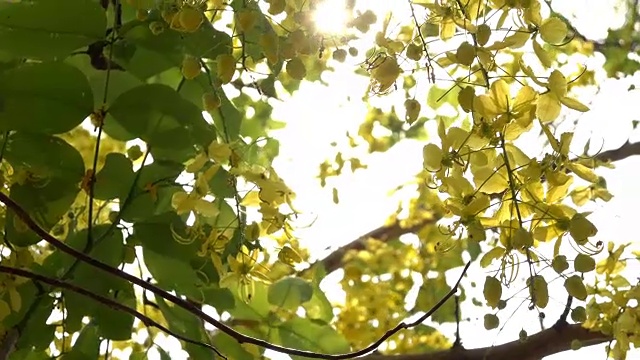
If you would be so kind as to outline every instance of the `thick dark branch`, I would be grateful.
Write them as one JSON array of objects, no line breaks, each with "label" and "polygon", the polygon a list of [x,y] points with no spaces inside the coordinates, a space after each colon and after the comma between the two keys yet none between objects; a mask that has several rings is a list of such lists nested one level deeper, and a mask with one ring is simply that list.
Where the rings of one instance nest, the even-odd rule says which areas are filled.
[{"label": "thick dark branch", "polygon": [[631,143],[628,141],[620,147],[616,149],[604,151],[595,155],[594,158],[601,161],[605,161],[613,162],[625,159],[632,156],[640,155],[640,142]]},{"label": "thick dark branch", "polygon": [[429,219],[426,219],[414,225],[407,227],[402,227],[400,222],[396,221],[392,224],[379,227],[361,236],[347,244],[337,249],[323,259],[315,262],[323,265],[327,273],[330,273],[342,267],[344,255],[350,250],[363,250],[365,247],[365,241],[368,239],[374,239],[384,241],[397,238],[402,235],[417,232],[425,226],[436,222],[437,218],[433,218]]},{"label": "thick dark branch", "polygon": [[519,340],[491,347],[472,349],[468,350],[457,347],[447,350],[430,353],[395,355],[373,355],[362,358],[368,360],[514,360],[539,360],[547,356],[566,351],[571,349],[571,341],[579,340],[583,347],[590,346],[610,341],[611,337],[598,332],[589,331],[578,324],[574,324],[557,328],[553,327],[530,336],[524,342]]}]

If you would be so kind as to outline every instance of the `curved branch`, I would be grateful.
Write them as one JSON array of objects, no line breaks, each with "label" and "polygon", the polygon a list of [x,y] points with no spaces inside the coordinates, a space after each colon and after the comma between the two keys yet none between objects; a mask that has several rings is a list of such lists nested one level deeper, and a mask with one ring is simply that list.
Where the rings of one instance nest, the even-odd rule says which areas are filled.
[{"label": "curved branch", "polygon": [[425,226],[436,223],[439,219],[434,216],[433,218],[425,219],[418,223],[404,228],[399,221],[395,221],[393,224],[381,226],[362,235],[356,239],[337,249],[324,258],[315,262],[312,265],[318,264],[323,266],[326,272],[330,273],[342,267],[343,263],[343,258],[348,251],[353,250],[364,250],[365,246],[364,242],[368,239],[374,239],[384,241],[397,238],[405,234],[416,233]]},{"label": "curved branch", "polygon": [[278,345],[240,333],[222,322],[205,313],[196,305],[143,280],[121,270],[108,265],[89,256],[71,247],[52,236],[35,222],[26,211],[5,193],[0,192],[0,201],[19,218],[24,222],[27,227],[55,248],[84,262],[103,271],[141,287],[166,300],[171,302],[212,325],[224,333],[230,336],[239,343],[248,343],[285,354],[320,359],[350,359],[368,354],[377,349],[382,343],[401,330],[413,327],[426,319],[441,307],[457,290],[459,284],[471,263],[468,262],[454,287],[432,308],[417,321],[409,324],[401,322],[394,328],[389,330],[379,339],[367,347],[357,351],[340,354],[327,354],[294,349]]},{"label": "curved branch", "polygon": [[622,160],[632,156],[640,155],[640,142],[631,143],[628,141],[618,148],[601,152],[597,154],[593,157],[594,159],[606,162],[613,162]]},{"label": "curved branch", "polygon": [[0,265],[0,273],[6,273],[11,274],[48,284],[48,285],[72,291],[119,311],[127,313],[138,319],[147,326],[157,328],[169,335],[186,342],[208,348],[224,359],[228,359],[224,355],[219,352],[216,348],[209,344],[203,343],[175,333],[147,316],[137,311],[114,300],[93,293],[85,289],[61,280],[51,278],[22,269]]},{"label": "curved branch", "polygon": [[497,346],[472,349],[465,349],[457,347],[446,350],[428,353],[393,355],[373,355],[362,358],[368,360],[510,360],[514,359],[523,360],[539,360],[547,356],[566,351],[571,349],[571,342],[578,339],[584,347],[609,342],[612,338],[600,332],[592,332],[578,324],[573,324],[557,328],[553,327],[528,337],[526,341],[517,340]]}]

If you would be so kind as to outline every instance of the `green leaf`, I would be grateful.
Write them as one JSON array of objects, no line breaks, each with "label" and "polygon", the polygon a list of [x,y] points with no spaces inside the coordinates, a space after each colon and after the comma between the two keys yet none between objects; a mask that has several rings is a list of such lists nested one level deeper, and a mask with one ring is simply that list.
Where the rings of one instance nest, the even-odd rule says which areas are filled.
[{"label": "green leaf", "polygon": [[231,286],[229,289],[234,295],[236,299],[236,307],[232,310],[229,311],[234,317],[249,320],[263,321],[267,319],[271,310],[271,306],[268,301],[268,288],[266,284],[258,281],[254,281],[253,292],[250,300],[246,303],[239,294],[239,286]]},{"label": "green leaf", "polygon": [[[284,323],[277,328],[281,339],[284,346],[321,353],[330,354],[347,353],[350,349],[349,344],[344,337],[335,330],[330,325],[302,318],[294,318]],[[290,356],[294,359],[305,359],[305,358],[297,356]]]},{"label": "green leaf", "polygon": [[87,0],[31,0],[33,1],[9,2],[3,2],[0,6],[0,52],[5,52],[18,57],[26,57],[44,59],[53,59],[66,56],[73,51],[105,38],[107,24],[105,12],[97,1]]},{"label": "green leaf", "polygon": [[277,306],[281,308],[294,310],[304,303],[310,300],[313,294],[313,288],[310,283],[303,279],[292,277],[286,277],[270,285],[268,292],[268,300],[270,304]]},{"label": "green leaf", "polygon": [[306,312],[306,316],[311,319],[316,320],[320,320],[325,322],[330,323],[334,316],[333,311],[333,307],[327,298],[325,293],[320,289],[319,284],[313,284],[313,295],[309,301],[303,303],[302,305]]},{"label": "green leaf", "polygon": [[118,153],[109,153],[106,157],[104,167],[97,173],[94,188],[94,198],[101,200],[107,200],[126,197],[132,185],[134,178],[134,173],[132,167],[132,163],[124,154]]},{"label": "green leaf", "polygon": [[9,355],[9,360],[50,360],[50,356],[46,352],[42,351],[35,351],[28,347],[21,347],[16,350]]},{"label": "green leaf", "polygon": [[[238,138],[243,121],[243,116],[237,106],[229,99],[223,89],[217,89],[217,93],[220,98],[221,104],[219,108],[209,113],[213,119],[215,127],[225,140],[234,140]],[[185,99],[189,100],[204,112],[201,98],[204,93],[213,91],[212,86],[207,77],[200,76],[192,80],[186,81],[180,91],[180,93]]]},{"label": "green leaf", "polygon": [[120,95],[109,109],[109,115],[106,119],[104,129],[107,134],[119,140],[126,141],[140,138],[152,147],[154,159],[164,158],[179,162],[185,161],[196,154],[195,145],[206,147],[216,136],[203,117],[200,109],[190,102],[181,97],[175,90],[168,86],[160,84],[150,84],[136,87]]},{"label": "green leaf", "polygon": [[168,290],[174,290],[182,294],[196,298],[202,297],[196,284],[199,278],[195,270],[187,263],[168,256],[162,255],[143,247],[143,254],[146,265],[154,279],[157,281],[158,285]]},{"label": "green leaf", "polygon": [[[170,305],[161,298],[156,296],[156,302],[160,309],[167,323],[170,330],[176,333],[197,341],[209,343],[210,341],[204,331],[202,320],[198,319],[197,317],[183,309],[174,305]],[[211,350],[201,346],[189,343],[183,344],[184,350],[188,352],[191,358],[196,359],[211,359],[217,357]]]},{"label": "green leaf", "polygon": [[[420,287],[416,301],[416,310],[426,312],[432,309],[452,288],[448,285],[444,276],[439,276],[441,277],[431,279],[429,278],[425,279],[422,286]],[[431,320],[438,323],[455,322],[455,303],[453,298],[449,298],[431,317]],[[461,287],[462,293],[460,297],[460,301],[463,301],[465,297],[463,289]]]},{"label": "green leaf", "polygon": [[201,289],[204,299],[203,303],[211,306],[215,308],[219,312],[228,311],[234,308],[236,302],[232,292],[227,289],[223,288],[217,288],[213,286],[209,286]]},{"label": "green leaf", "polygon": [[146,220],[152,218],[157,215],[164,214],[174,210],[171,206],[171,198],[173,194],[182,188],[175,185],[175,180],[185,168],[182,164],[169,161],[155,161],[155,158],[153,163],[145,166],[138,170],[139,174],[138,180],[131,191],[130,196],[120,198],[121,206],[121,216],[122,220],[133,223]]},{"label": "green leaf", "polygon": [[[110,224],[102,224],[94,227],[92,236],[93,244],[87,252],[88,231],[84,229],[76,234],[68,241],[76,250],[83,251],[93,258],[113,267],[118,267],[122,262],[124,255],[124,246],[122,232],[116,229],[109,232]],[[70,282],[101,296],[112,297],[115,291],[130,291],[130,284],[124,280],[95,267],[83,262],[78,262],[73,269]],[[95,316],[99,303],[89,300],[83,295],[70,291],[63,291],[65,298],[65,304],[68,313],[67,320],[69,331],[77,331],[82,324],[81,322],[84,316]],[[44,270],[53,267],[55,273],[63,275],[70,269],[70,265],[76,260],[65,254],[60,258],[44,264]],[[61,268],[54,268],[58,264],[63,264]],[[55,253],[49,256],[58,255]]]},{"label": "green leaf", "polygon": [[225,33],[214,29],[210,24],[206,23],[193,33],[184,33],[168,29],[157,35],[153,34],[149,27],[150,23],[156,21],[162,21],[159,12],[152,12],[145,21],[134,20],[123,28],[124,42],[120,44],[118,51],[114,54],[117,61],[130,72],[143,80],[162,72],[172,67],[180,67],[185,54],[214,60],[219,54],[230,54],[232,49],[231,37]]},{"label": "green leaf", "polygon": [[72,349],[60,358],[63,360],[78,360],[99,359],[99,348],[101,340],[98,335],[97,328],[91,325],[86,325],[80,333]]},{"label": "green leaf", "polygon": [[[134,320],[133,315],[110,307],[100,303],[96,303],[97,307],[93,313],[95,324],[98,328],[99,335],[104,338],[118,341],[122,341],[131,339]],[[128,289],[123,291],[117,291],[115,297],[108,297],[130,308],[136,309],[136,299],[132,284],[128,284]],[[86,301],[93,301],[88,299]]]},{"label": "green leaf", "polygon": [[22,65],[0,73],[0,131],[18,130],[50,134],[56,134],[68,131],[80,124],[93,110],[94,103],[92,90],[87,79],[81,71],[74,67],[63,63],[36,63]]},{"label": "green leaf", "polygon": [[17,348],[23,348],[27,347],[33,351],[42,351],[48,348],[54,337],[55,325],[47,324],[47,321],[51,314],[53,307],[53,298],[49,297],[44,297],[37,299],[38,303],[32,312],[28,317],[25,328],[22,330],[21,335],[16,345]]},{"label": "green leaf", "polygon": [[[38,290],[36,287],[34,282],[26,282],[17,286],[17,292],[19,293],[22,303],[22,305],[19,310],[13,311],[2,320],[2,325],[6,330],[16,325],[23,320],[36,298],[38,294]],[[5,291],[0,298],[2,300],[9,305],[10,302],[10,296],[8,291]]]},{"label": "green leaf", "polygon": [[188,237],[184,221],[174,213],[171,213],[161,217],[151,218],[147,221],[142,221],[138,222],[133,225],[133,232],[135,236],[140,242],[145,251],[152,251],[156,254],[166,256],[178,261],[187,262],[194,258],[201,244],[196,241],[188,244],[181,244],[172,237],[172,229],[182,237]]},{"label": "green leaf", "polygon": [[224,354],[228,359],[241,360],[254,360],[255,358],[253,355],[243,348],[241,344],[236,340],[230,336],[222,332],[218,332],[212,339],[212,344],[221,349],[224,349]]},{"label": "green leaf", "polygon": [[[234,198],[236,194],[233,186],[231,185],[234,178],[226,169],[220,168],[213,177],[209,180],[208,184],[212,194],[216,196],[216,198]],[[204,171],[214,164],[210,164],[204,167],[203,170]]]},{"label": "green leaf", "polygon": [[436,110],[441,106],[446,103],[450,104],[457,107],[458,103],[457,97],[460,90],[457,87],[453,89],[444,89],[434,86],[432,86],[429,91],[427,97],[427,105],[433,109]]},{"label": "green leaf", "polygon": [[[22,172],[25,176],[22,184],[17,182],[12,185],[10,191],[11,198],[27,211],[42,228],[49,231],[69,209],[75,198],[79,189],[78,185],[84,174],[84,163],[78,151],[60,138],[46,135],[16,132],[3,139],[6,143],[4,157],[17,172]],[[15,217],[14,212],[8,210],[5,225],[6,239],[18,246],[25,246],[37,243],[41,238],[25,227],[20,220]]]}]

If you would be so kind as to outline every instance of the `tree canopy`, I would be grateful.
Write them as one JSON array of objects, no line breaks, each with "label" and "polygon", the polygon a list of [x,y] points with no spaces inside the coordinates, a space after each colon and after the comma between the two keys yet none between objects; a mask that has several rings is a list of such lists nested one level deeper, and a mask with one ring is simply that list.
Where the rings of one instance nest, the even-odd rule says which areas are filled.
[{"label": "tree canopy", "polygon": [[[621,360],[640,343],[640,284],[628,267],[638,266],[638,245],[600,237],[592,209],[614,197],[600,171],[640,152],[640,144],[628,141],[619,148],[600,150],[574,141],[574,132],[604,79],[632,77],[639,70],[640,10],[636,0],[617,0],[623,21],[610,28],[605,39],[594,39],[580,31],[579,20],[551,0],[396,0],[388,13],[379,12],[373,2],[361,0],[14,0],[0,3],[0,229],[3,239],[0,255],[0,359],[179,358],[181,348],[192,359],[261,359],[285,354],[294,358],[395,360],[514,359],[530,360],[604,343],[603,356]],[[273,114],[306,84],[321,84],[327,93],[348,83],[328,79],[340,68],[369,83],[366,89],[350,89],[354,101],[367,109],[363,119],[340,119],[354,124],[356,130],[337,134],[325,161],[317,164],[317,184],[339,205],[341,193],[331,180],[366,170],[372,154],[387,152],[404,142],[420,143],[419,152],[395,159],[398,163],[418,161],[420,170],[395,189],[399,205],[380,226],[322,256],[313,253],[299,230],[314,231],[296,205],[296,189],[275,164],[282,157],[278,132],[293,121]],[[319,27],[321,14],[345,18],[339,30]],[[468,348],[464,337],[482,337],[485,347]],[[537,327],[515,324],[499,335],[519,315]],[[464,331],[472,324],[482,326],[482,336]],[[344,237],[336,227],[334,238]]]}]

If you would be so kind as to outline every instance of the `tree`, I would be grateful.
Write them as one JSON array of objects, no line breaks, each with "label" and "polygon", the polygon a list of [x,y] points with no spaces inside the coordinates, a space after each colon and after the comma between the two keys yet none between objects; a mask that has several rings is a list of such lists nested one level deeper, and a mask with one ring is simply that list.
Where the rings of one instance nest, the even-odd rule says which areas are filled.
[{"label": "tree", "polygon": [[[146,358],[151,348],[166,359],[170,349],[154,342],[159,333],[178,339],[191,358],[256,359],[268,349],[300,358],[348,359],[365,354],[367,359],[535,359],[572,349],[606,343],[608,356],[620,360],[638,341],[638,284],[624,272],[627,263],[637,261],[633,244],[605,243],[590,217],[589,204],[611,200],[605,179],[596,171],[640,152],[640,144],[628,142],[618,149],[575,154],[572,131],[557,131],[556,126],[589,109],[579,91],[597,88],[599,71],[578,64],[602,53],[606,76],[621,78],[637,72],[638,14],[637,1],[620,2],[628,17],[602,41],[589,39],[549,0],[402,1],[408,13],[375,14],[364,1],[346,1],[347,22],[343,34],[326,33],[315,25],[314,15],[320,0],[64,0],[25,0],[0,3],[0,107],[2,190],[1,330],[0,359],[119,357],[127,350],[132,358]],[[294,234],[298,226],[295,193],[272,165],[280,146],[273,133],[284,124],[271,116],[276,99],[297,91],[302,82],[324,82],[322,77],[348,58],[362,63],[352,71],[371,80],[365,103],[370,107],[356,134],[347,134],[346,147],[381,153],[408,139],[423,142],[422,169],[403,190],[412,192],[388,222],[318,260]],[[505,344],[467,350],[464,345],[466,320],[481,322],[489,335],[510,317],[509,311],[534,312],[540,323],[540,332],[512,334]],[[320,186],[347,170],[362,171],[367,161],[338,151],[318,167]],[[334,271],[341,271],[345,302],[332,304],[319,284]],[[379,98],[395,99],[390,110],[375,104]],[[556,317],[549,298],[564,300]],[[454,338],[447,335],[447,326],[455,326]],[[539,139],[532,147],[523,137]]]}]

